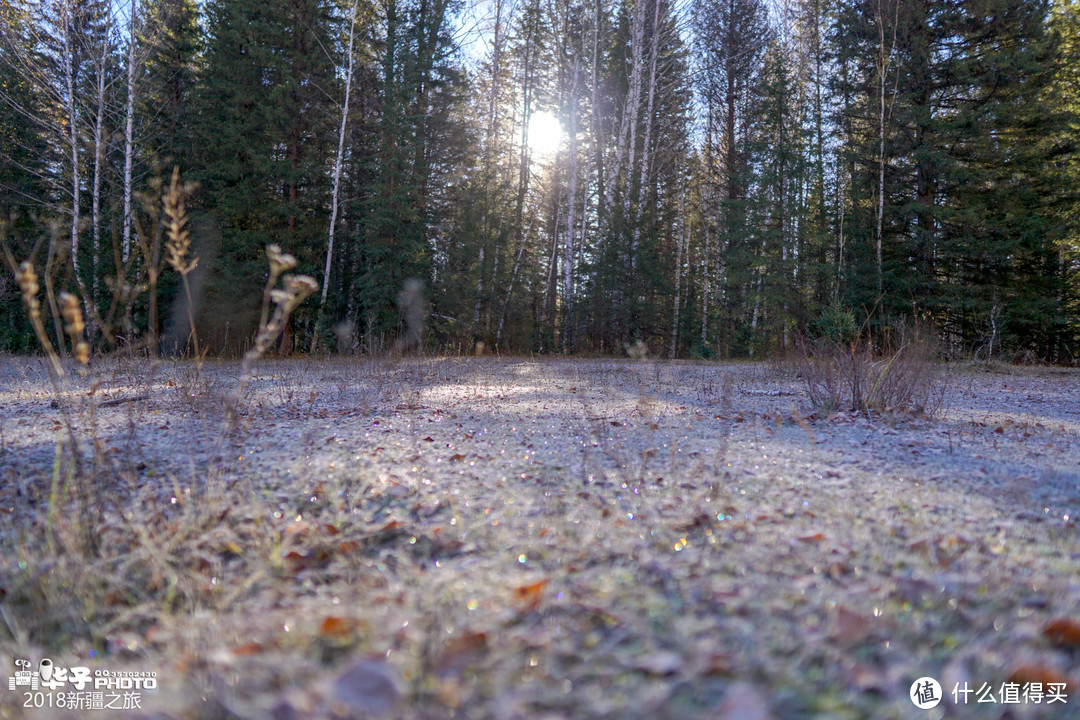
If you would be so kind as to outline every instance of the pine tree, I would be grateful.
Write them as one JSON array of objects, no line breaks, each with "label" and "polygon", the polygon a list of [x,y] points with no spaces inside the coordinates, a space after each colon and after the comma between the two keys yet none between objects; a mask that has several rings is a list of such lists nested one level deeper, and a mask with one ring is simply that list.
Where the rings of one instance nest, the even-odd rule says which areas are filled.
[{"label": "pine tree", "polygon": [[220,313],[209,320],[210,329],[220,340],[231,329],[233,339],[242,341],[255,324],[259,295],[251,290],[261,286],[264,271],[263,247],[274,242],[298,256],[301,268],[314,272],[324,254],[328,159],[334,145],[334,125],[329,98],[338,85],[334,67],[323,48],[333,47],[330,7],[324,0],[217,0],[207,6],[208,41],[192,103],[196,114],[191,121],[189,157],[202,188],[197,196],[198,208],[211,214],[221,234],[207,302]]}]

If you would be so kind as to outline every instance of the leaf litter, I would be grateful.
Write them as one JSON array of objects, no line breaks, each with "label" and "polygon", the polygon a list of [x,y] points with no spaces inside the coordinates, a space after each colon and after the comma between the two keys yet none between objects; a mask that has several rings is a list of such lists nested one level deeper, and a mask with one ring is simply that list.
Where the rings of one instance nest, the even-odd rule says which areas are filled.
[{"label": "leaf litter", "polygon": [[[165,383],[184,384],[182,363],[136,381],[118,377],[110,392],[147,394],[149,400],[100,410],[94,430],[119,472],[101,534],[114,553],[97,561],[98,576],[112,578],[108,594],[75,568],[65,568],[76,597],[65,597],[47,582],[63,565],[30,547],[52,466],[56,413],[27,371],[0,373],[5,458],[0,504],[14,523],[1,533],[6,558],[24,558],[26,570],[7,564],[0,578],[0,602],[15,631],[0,634],[0,650],[12,656],[45,655],[73,666],[94,650],[105,669],[155,669],[163,681],[143,706],[176,717],[911,718],[908,686],[925,674],[949,683],[1066,682],[1071,704],[1023,708],[1024,717],[1068,717],[1080,704],[1080,418],[1077,373],[955,373],[952,392],[938,418],[813,414],[789,370],[771,366],[600,360],[411,359],[395,363],[266,361],[250,385],[241,433],[217,443],[213,391],[197,412]],[[949,707],[960,717],[1005,717],[1015,706]],[[226,385],[231,368],[205,368],[211,388]],[[16,711],[11,694],[0,696],[0,709]]]}]

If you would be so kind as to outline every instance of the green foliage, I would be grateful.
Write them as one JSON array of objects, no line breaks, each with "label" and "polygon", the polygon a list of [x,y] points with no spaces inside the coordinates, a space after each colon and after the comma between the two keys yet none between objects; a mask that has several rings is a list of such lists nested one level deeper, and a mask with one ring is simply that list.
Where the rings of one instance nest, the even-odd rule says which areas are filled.
[{"label": "green foliage", "polygon": [[216,0],[207,6],[207,51],[202,61],[193,101],[195,111],[190,129],[193,175],[202,187],[194,210],[209,215],[220,230],[220,244],[208,284],[204,321],[209,327],[204,335],[221,344],[230,332],[235,342],[244,342],[256,328],[257,308],[250,289],[261,285],[264,276],[262,248],[273,242],[295,253],[303,270],[315,268],[324,236],[328,185],[325,169],[333,138],[332,106],[328,94],[336,91],[337,77],[324,48],[331,46],[330,5],[324,0]]},{"label": "green foliage", "polygon": [[[798,0],[783,31],[764,0],[692,3],[693,45],[671,0],[515,4],[496,0],[489,55],[470,65],[458,43],[460,0],[367,0],[353,4],[327,0],[146,0],[135,7],[135,186],[166,158],[202,187],[191,203],[192,252],[203,259],[190,281],[200,334],[215,349],[246,347],[259,325],[253,292],[265,279],[261,248],[273,242],[296,254],[300,270],[322,278],[346,63],[353,63],[334,248],[323,306],[299,310],[283,333],[305,348],[332,345],[332,328],[350,322],[369,347],[389,347],[408,332],[398,295],[411,279],[420,280],[433,343],[466,349],[479,340],[498,350],[619,352],[636,337],[671,355],[757,356],[787,352],[799,333],[849,343],[859,309],[874,309],[868,327],[878,333],[904,316],[930,314],[953,354],[988,348],[1067,363],[1080,352],[1080,203],[1076,152],[1080,144],[1080,10],[1073,0],[912,3],[901,0]],[[6,239],[16,257],[33,256],[62,290],[84,285],[100,305],[110,305],[109,282],[144,277],[159,258],[121,255],[125,184],[120,180],[127,55],[99,0],[82,0],[33,16],[17,3],[0,11],[0,211],[23,205]],[[35,222],[67,224],[78,191],[80,228],[88,222],[91,191],[99,189],[98,220],[72,258],[68,236],[38,232]],[[558,118],[564,137],[553,157],[533,157],[527,125],[542,111]],[[157,311],[135,287],[117,312],[156,326]],[[98,76],[105,81],[101,157],[94,146]],[[69,60],[76,108],[74,149],[65,104]],[[162,315],[174,296],[175,278],[161,276]],[[14,295],[3,294],[0,310],[18,316]],[[353,58],[345,58],[349,29],[356,30]],[[0,347],[20,347],[18,327]],[[65,27],[79,42],[64,43]]]},{"label": "green foliage", "polygon": [[838,345],[847,344],[854,341],[860,330],[854,313],[838,304],[834,304],[824,309],[816,318],[811,325],[812,337],[822,339]]}]

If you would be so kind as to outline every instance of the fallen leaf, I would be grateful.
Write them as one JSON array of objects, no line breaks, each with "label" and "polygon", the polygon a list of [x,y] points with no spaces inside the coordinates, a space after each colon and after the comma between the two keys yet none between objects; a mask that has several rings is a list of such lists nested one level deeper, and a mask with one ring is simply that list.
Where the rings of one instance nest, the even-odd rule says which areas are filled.
[{"label": "fallen leaf", "polygon": [[311,527],[305,522],[300,521],[291,523],[284,529],[284,536],[287,538],[297,539],[307,534]]},{"label": "fallen leaf", "polygon": [[1080,622],[1066,618],[1059,618],[1048,623],[1043,629],[1043,635],[1056,646],[1066,648],[1076,648],[1080,647]]},{"label": "fallen leaf", "polygon": [[305,551],[291,550],[282,557],[288,570],[294,573],[309,569],[321,569],[326,567],[331,562],[331,557],[330,553],[324,550],[320,550],[312,552]]},{"label": "fallen leaf", "polygon": [[249,641],[238,646],[231,648],[230,652],[236,656],[244,656],[253,655],[264,651],[265,648],[263,644],[255,641]]},{"label": "fallen leaf", "polygon": [[719,720],[771,720],[767,701],[753,685],[745,682],[736,682],[729,689],[715,716]]},{"label": "fallen leaf", "polygon": [[[123,594],[114,590],[109,590],[104,597],[104,603],[109,606],[125,605],[130,604],[127,597]],[[4,593],[0,592],[0,597],[2,597]]]},{"label": "fallen leaf", "polygon": [[837,605],[832,636],[840,643],[849,646],[856,646],[862,644],[872,633],[874,629],[873,619],[850,609],[842,605]]},{"label": "fallen leaf", "polygon": [[537,582],[522,586],[515,587],[512,592],[514,600],[524,610],[528,612],[537,609],[542,598],[548,580],[544,579]]},{"label": "fallen leaf", "polygon": [[360,660],[350,667],[333,682],[331,690],[334,700],[364,717],[373,717],[386,716],[393,712],[397,706],[401,696],[396,671],[382,659]]},{"label": "fallen leaf", "polygon": [[439,654],[434,663],[434,668],[441,677],[451,677],[460,675],[465,669],[480,662],[488,653],[488,641],[487,634],[483,632],[466,631],[452,639]]},{"label": "fallen leaf", "polygon": [[327,616],[321,622],[318,629],[319,634],[325,638],[340,639],[350,636],[355,631],[358,626],[358,622],[353,618],[334,616]]},{"label": "fallen leaf", "polygon": [[812,535],[804,536],[797,539],[802,542],[815,543],[823,541],[825,538],[824,533],[819,532]]},{"label": "fallen leaf", "polygon": [[1031,663],[1021,663],[1013,668],[1009,676],[1009,681],[1023,685],[1034,683],[1042,683],[1044,687],[1051,684],[1068,682],[1065,677],[1058,669],[1051,666],[1033,662]]},{"label": "fallen leaf", "polygon": [[451,456],[449,459],[452,462],[459,462],[464,460],[466,456],[463,454],[458,453]]}]

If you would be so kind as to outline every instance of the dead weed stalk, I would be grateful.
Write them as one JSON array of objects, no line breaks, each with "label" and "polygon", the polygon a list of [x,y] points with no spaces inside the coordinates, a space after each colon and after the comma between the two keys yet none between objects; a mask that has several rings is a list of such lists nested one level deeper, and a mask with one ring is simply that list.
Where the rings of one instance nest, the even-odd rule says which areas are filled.
[{"label": "dead weed stalk", "polygon": [[[235,429],[237,410],[245,386],[250,379],[253,364],[266,353],[284,329],[292,312],[310,295],[318,290],[319,285],[312,277],[305,275],[294,275],[286,272],[297,265],[295,257],[282,251],[278,245],[270,244],[266,249],[270,270],[263,292],[263,300],[258,331],[252,345],[243,356],[239,379],[233,392],[227,402],[224,429],[228,431]],[[283,282],[281,287],[277,287],[279,279]],[[271,303],[275,307],[271,315]]]}]

